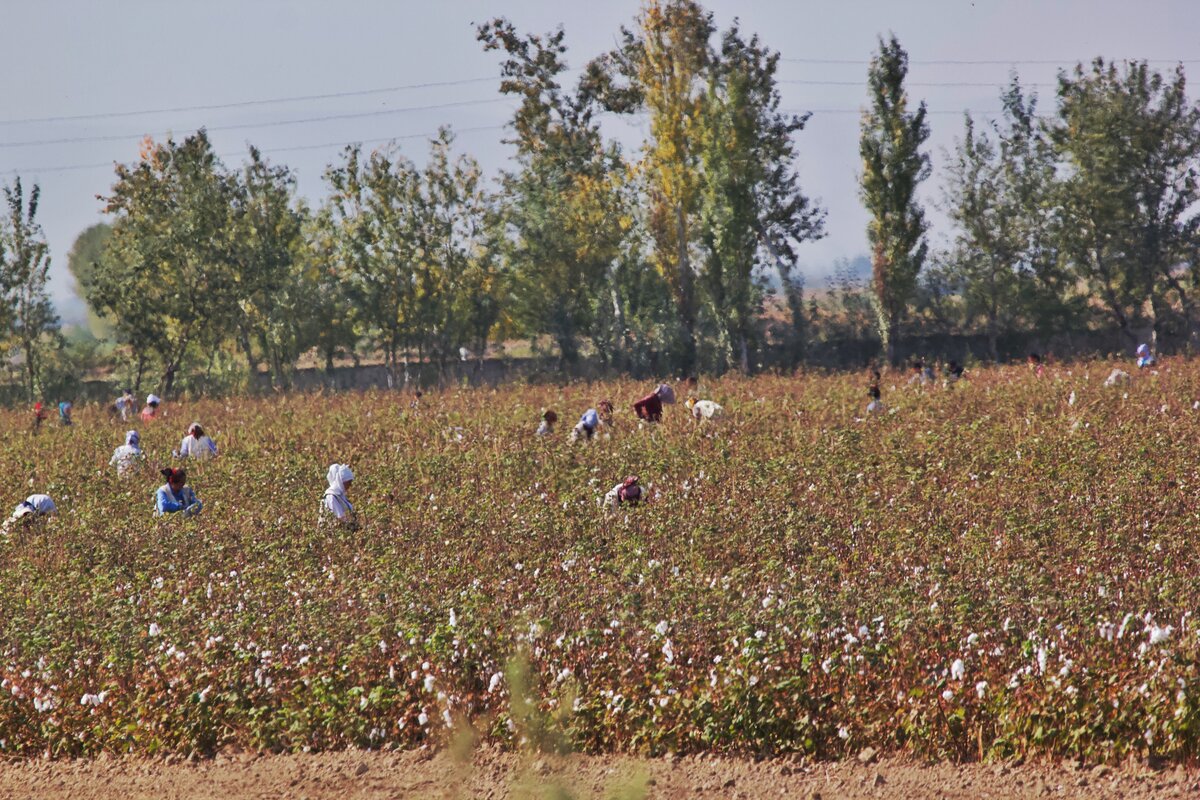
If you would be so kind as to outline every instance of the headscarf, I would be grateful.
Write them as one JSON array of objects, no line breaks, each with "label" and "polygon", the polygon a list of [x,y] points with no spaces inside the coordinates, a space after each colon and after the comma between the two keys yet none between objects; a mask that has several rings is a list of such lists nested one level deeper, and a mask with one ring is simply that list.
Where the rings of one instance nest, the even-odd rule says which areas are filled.
[{"label": "headscarf", "polygon": [[155,394],[152,393],[147,396],[146,400],[146,404],[152,406],[157,405],[161,403],[161,399]]},{"label": "headscarf", "polygon": [[137,430],[129,430],[126,435],[126,445],[139,450],[140,444],[140,436]]},{"label": "headscarf", "polygon": [[201,438],[204,434],[203,430],[199,422],[194,422],[187,428],[187,434],[197,439]]},{"label": "headscarf", "polygon": [[593,430],[599,425],[599,416],[596,409],[588,409],[582,416],[579,423],[585,428]]},{"label": "headscarf", "polygon": [[1140,357],[1148,356],[1150,351],[1148,345],[1143,343],[1137,347],[1136,351],[1136,355]]},{"label": "headscarf", "polygon": [[664,404],[674,404],[676,400],[675,394],[673,388],[669,385],[664,383],[657,386],[655,393]]},{"label": "headscarf", "polygon": [[327,480],[329,485],[325,493],[326,496],[335,496],[344,500],[346,497],[346,492],[345,483],[354,479],[354,474],[348,465],[335,463],[331,464],[327,472]]},{"label": "headscarf", "polygon": [[622,483],[617,495],[621,501],[636,504],[641,498],[641,488],[638,482],[639,480],[637,476],[628,476]]},{"label": "headscarf", "polygon": [[186,482],[186,470],[183,468],[163,468],[160,472],[164,477],[169,485],[174,479],[181,483]]}]

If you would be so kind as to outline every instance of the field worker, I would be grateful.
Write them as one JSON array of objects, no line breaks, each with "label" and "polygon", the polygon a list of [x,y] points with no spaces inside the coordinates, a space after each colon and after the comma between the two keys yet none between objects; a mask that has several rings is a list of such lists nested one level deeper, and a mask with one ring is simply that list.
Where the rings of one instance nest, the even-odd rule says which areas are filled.
[{"label": "field worker", "polygon": [[884,405],[881,401],[881,393],[878,385],[873,385],[869,387],[869,396],[871,399],[866,409],[867,415],[874,415],[881,414],[885,409]]},{"label": "field worker", "polygon": [[218,452],[216,444],[204,431],[198,422],[193,422],[189,427],[185,436],[182,440],[178,453],[173,454],[179,458],[191,458],[204,459],[217,456]]},{"label": "field worker", "polygon": [[604,503],[611,510],[616,511],[623,503],[635,507],[642,498],[642,490],[637,476],[630,476],[612,488],[605,496]]},{"label": "field worker", "polygon": [[320,518],[324,521],[331,519],[343,524],[356,527],[355,511],[347,496],[347,492],[354,478],[353,472],[347,464],[331,464],[327,472],[328,487],[325,491],[322,502]]},{"label": "field worker", "polygon": [[1150,367],[1156,365],[1156,359],[1147,344],[1143,343],[1136,348],[1137,361],[1136,362],[1139,369]]},{"label": "field worker", "polygon": [[156,395],[152,393],[147,396],[146,404],[141,411],[141,417],[144,422],[149,422],[155,419],[157,414],[158,409],[161,403],[161,399]]},{"label": "field worker", "polygon": [[957,382],[962,376],[964,372],[964,368],[955,360],[951,360],[945,368],[944,372],[946,385],[950,385]]},{"label": "field worker", "polygon": [[14,526],[18,524],[26,524],[53,515],[58,511],[51,497],[45,494],[33,494],[18,504],[11,515],[4,524],[3,529],[6,534]]},{"label": "field worker", "polygon": [[35,433],[39,431],[42,423],[46,418],[46,414],[42,402],[39,401],[34,403],[33,412],[34,417],[33,424],[33,430]]},{"label": "field worker", "polygon": [[659,422],[662,418],[663,405],[675,403],[675,395],[673,389],[668,384],[659,384],[657,388],[651,393],[635,403],[633,407],[639,419],[652,422]]},{"label": "field worker", "polygon": [[144,457],[144,453],[140,448],[140,438],[137,430],[131,430],[126,433],[125,445],[115,448],[109,465],[116,466],[119,476],[124,476],[135,469]]},{"label": "field worker", "polygon": [[723,407],[711,400],[696,400],[689,398],[685,404],[696,420],[715,420],[723,417]]},{"label": "field worker", "polygon": [[590,441],[601,423],[601,418],[599,412],[594,408],[589,408],[581,417],[579,421],[572,431],[570,438],[572,442],[576,441],[582,437]]},{"label": "field worker", "polygon": [[1044,371],[1044,367],[1041,356],[1036,352],[1031,352],[1028,356],[1027,362],[1030,369],[1032,369],[1037,377],[1042,377]]},{"label": "field worker", "polygon": [[1127,385],[1132,381],[1130,374],[1118,368],[1114,368],[1105,380],[1103,385],[1108,388]]},{"label": "field worker", "polygon": [[558,418],[556,413],[552,410],[545,410],[542,415],[542,420],[535,433],[538,437],[551,435]]},{"label": "field worker", "polygon": [[605,426],[611,427],[613,424],[614,405],[606,399],[599,402],[597,408],[600,423]]},{"label": "field worker", "polygon": [[125,388],[122,394],[114,403],[114,408],[119,415],[122,421],[127,421],[129,417],[134,411],[135,398],[130,388]]},{"label": "field worker", "polygon": [[72,403],[68,401],[61,401],[58,405],[61,426],[70,426],[72,423],[71,413],[72,407]]},{"label": "field worker", "polygon": [[202,509],[202,504],[195,494],[191,487],[186,485],[186,470],[179,468],[165,468],[160,471],[167,482],[156,491],[155,516],[160,516],[180,512],[189,517],[199,514]]}]

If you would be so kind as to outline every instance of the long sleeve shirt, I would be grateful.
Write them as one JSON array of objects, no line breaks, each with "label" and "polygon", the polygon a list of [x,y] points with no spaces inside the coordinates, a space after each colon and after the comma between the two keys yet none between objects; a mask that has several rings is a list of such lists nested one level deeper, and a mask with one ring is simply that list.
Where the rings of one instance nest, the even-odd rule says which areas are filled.
[{"label": "long sleeve shirt", "polygon": [[197,438],[189,434],[182,439],[179,451],[180,458],[205,458],[217,456],[218,452],[215,442],[207,435]]},{"label": "long sleeve shirt", "polygon": [[325,519],[332,518],[344,524],[353,526],[356,522],[353,507],[344,494],[340,494],[327,490],[322,500],[320,516]]},{"label": "long sleeve shirt", "polygon": [[189,486],[182,487],[178,494],[174,493],[169,484],[165,484],[156,491],[156,508],[155,515],[160,516],[171,513],[182,512],[187,516],[194,516],[202,511],[202,504],[193,491]]},{"label": "long sleeve shirt", "polygon": [[661,398],[656,390],[635,403],[633,407],[638,417],[645,420],[654,422],[661,421],[662,416],[663,404]]},{"label": "long sleeve shirt", "polygon": [[143,451],[137,448],[127,444],[116,448],[110,461],[110,465],[116,466],[119,475],[123,475],[131,471],[144,456]]}]

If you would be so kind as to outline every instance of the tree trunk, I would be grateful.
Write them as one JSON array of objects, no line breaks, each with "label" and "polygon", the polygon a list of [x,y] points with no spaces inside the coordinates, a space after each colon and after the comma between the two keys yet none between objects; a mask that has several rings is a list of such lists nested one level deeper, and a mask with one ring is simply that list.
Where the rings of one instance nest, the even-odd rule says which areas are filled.
[{"label": "tree trunk", "polygon": [[697,360],[695,331],[695,312],[693,305],[692,277],[688,249],[687,228],[683,205],[676,205],[678,247],[678,275],[680,291],[680,316],[684,335],[682,359],[682,370],[685,375],[694,374]]}]

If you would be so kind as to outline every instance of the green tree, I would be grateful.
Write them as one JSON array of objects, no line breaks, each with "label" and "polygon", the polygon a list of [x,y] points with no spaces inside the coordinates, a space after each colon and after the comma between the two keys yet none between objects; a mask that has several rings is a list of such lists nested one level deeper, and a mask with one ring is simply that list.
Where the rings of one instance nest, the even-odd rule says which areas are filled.
[{"label": "green tree", "polygon": [[[96,266],[101,260],[105,248],[112,234],[112,225],[102,222],[87,227],[75,240],[67,257],[67,265],[73,279],[74,292],[81,298],[86,298],[86,287],[90,282]],[[89,305],[87,311],[87,325],[93,336],[98,339],[111,338],[115,332],[111,323],[96,313],[95,309]]]},{"label": "green tree", "polygon": [[626,170],[616,146],[605,147],[594,114],[597,109],[594,97],[583,91],[565,91],[560,82],[566,68],[563,30],[541,36],[520,36],[508,20],[496,19],[478,28],[478,37],[487,50],[503,50],[501,92],[522,98],[512,122],[518,170],[502,175],[503,220],[507,234],[503,240],[505,255],[509,262],[513,313],[524,332],[549,335],[555,342],[564,367],[579,359],[581,339],[597,332],[598,317],[607,301],[606,280],[631,221],[619,186]]},{"label": "green tree", "polygon": [[47,348],[61,346],[58,320],[46,290],[50,260],[46,241],[37,217],[41,188],[35,183],[26,200],[20,177],[4,187],[6,214],[0,226],[0,287],[4,292],[3,314],[7,316],[9,341],[18,348],[23,358],[24,381],[28,399],[33,400],[42,392],[43,354]]},{"label": "green tree", "polygon": [[796,244],[822,236],[824,213],[803,195],[795,168],[794,133],[803,130],[806,118],[781,114],[775,76],[779,54],[767,51],[755,36],[746,41],[735,26],[723,35],[720,57],[713,62],[698,135],[701,166],[700,237],[703,256],[699,280],[706,306],[718,329],[720,371],[733,359],[745,374],[751,370],[751,351],[756,348],[765,290],[762,275],[768,266],[776,269],[792,315],[789,343],[795,361],[802,345],[803,298],[796,270]]},{"label": "green tree", "polygon": [[911,113],[904,84],[908,67],[908,55],[893,34],[886,43],[881,37],[879,53],[873,57],[868,72],[870,106],[864,114],[861,127],[860,150],[864,168],[860,180],[860,195],[870,216],[867,232],[872,254],[872,287],[880,338],[889,362],[895,363],[895,349],[902,321],[915,292],[918,275],[929,250],[924,236],[927,227],[923,210],[916,197],[917,186],[930,174],[929,157],[920,150],[929,135],[924,101]]},{"label": "green tree", "polygon": [[177,144],[172,138],[161,144],[146,140],[138,163],[117,166],[117,180],[106,200],[106,211],[115,217],[112,239],[88,289],[88,302],[112,319],[125,340],[131,344],[139,364],[145,364],[147,350],[156,355],[164,370],[158,386],[162,394],[170,394],[191,347],[202,340],[210,345],[222,341],[237,318],[241,287],[231,239],[233,208],[238,196],[237,178],[227,173],[212,150],[206,132],[202,130]]},{"label": "green tree", "polygon": [[1200,199],[1197,171],[1200,164],[1200,108],[1188,101],[1182,66],[1168,77],[1150,69],[1145,62],[1126,63],[1123,68],[1096,58],[1088,72],[1079,64],[1072,74],[1060,73],[1058,86],[1059,112],[1051,134],[1065,162],[1061,199],[1065,220],[1062,243],[1064,254],[1132,345],[1138,337],[1136,329],[1143,320],[1149,322],[1154,340],[1166,333],[1173,306],[1178,306],[1188,338],[1195,327],[1194,271],[1200,221],[1194,211]]}]

